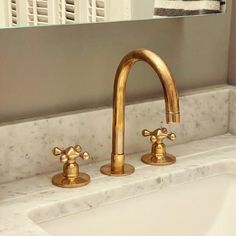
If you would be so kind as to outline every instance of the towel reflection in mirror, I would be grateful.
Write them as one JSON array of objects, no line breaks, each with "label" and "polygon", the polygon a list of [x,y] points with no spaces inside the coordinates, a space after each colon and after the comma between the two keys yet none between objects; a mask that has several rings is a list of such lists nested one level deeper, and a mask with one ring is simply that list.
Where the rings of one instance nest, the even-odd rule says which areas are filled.
[{"label": "towel reflection in mirror", "polygon": [[226,0],[155,0],[155,5],[154,16],[157,17],[159,16],[163,17],[184,16],[196,15],[211,14],[221,13],[225,12],[226,4]]}]

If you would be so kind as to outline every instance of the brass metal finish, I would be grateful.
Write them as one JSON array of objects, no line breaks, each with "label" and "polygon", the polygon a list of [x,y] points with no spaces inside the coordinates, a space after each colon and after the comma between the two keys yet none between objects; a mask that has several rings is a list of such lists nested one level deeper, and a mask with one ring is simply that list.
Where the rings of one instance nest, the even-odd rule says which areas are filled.
[{"label": "brass metal finish", "polygon": [[159,128],[152,132],[145,130],[144,129],[142,133],[144,137],[150,136],[150,141],[153,143],[151,153],[143,155],[141,159],[143,162],[147,164],[161,166],[168,165],[172,164],[176,162],[176,157],[170,154],[166,153],[166,146],[163,142],[166,138],[172,141],[176,140],[176,135],[173,133],[168,133],[167,129],[165,128]]},{"label": "brass metal finish", "polygon": [[111,169],[111,164],[105,164],[107,165],[103,165],[100,170],[102,171],[100,172],[106,175],[113,176],[126,176],[131,174],[134,173],[135,169],[132,165],[128,164],[124,164],[124,168],[120,173],[120,171],[116,173],[117,172],[112,172]]},{"label": "brass metal finish", "polygon": [[67,148],[64,150],[62,150],[57,147],[55,147],[52,151],[55,156],[60,156],[60,160],[64,163],[63,169],[63,173],[58,174],[54,176],[53,175],[52,182],[53,184],[59,187],[68,188],[83,187],[81,186],[87,185],[90,181],[90,177],[89,175],[85,173],[81,173],[79,170],[79,166],[76,161],[76,158],[80,157],[81,159],[85,160],[89,159],[89,154],[86,152],[82,152],[82,148],[78,145],[77,145],[73,147],[72,146]]},{"label": "brass metal finish", "polygon": [[123,58],[117,70],[115,79],[114,83],[113,100],[113,117],[112,140],[112,146],[111,163],[109,164],[110,168],[102,166],[101,171],[105,175],[120,176],[130,174],[135,171],[125,172],[125,157],[124,150],[125,116],[125,104],[126,84],[128,77],[130,71],[133,65],[138,61],[144,61],[150,65],[154,70],[157,74],[161,81],[164,92],[166,112],[166,119],[167,123],[179,123],[180,119],[179,108],[179,102],[178,95],[175,84],[174,80],[167,66],[159,56],[152,52],[148,50],[144,49],[139,49],[132,51]]}]

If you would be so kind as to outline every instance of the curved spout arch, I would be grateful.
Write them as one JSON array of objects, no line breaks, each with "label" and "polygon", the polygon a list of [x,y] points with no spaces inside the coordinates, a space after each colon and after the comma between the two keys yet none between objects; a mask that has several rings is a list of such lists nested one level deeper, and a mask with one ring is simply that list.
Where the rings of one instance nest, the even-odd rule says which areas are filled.
[{"label": "curved spout arch", "polygon": [[179,123],[180,118],[179,109],[179,101],[178,94],[176,89],[175,82],[168,67],[160,57],[151,51],[144,49],[137,49],[129,53],[123,58],[118,67],[114,83],[113,100],[113,115],[112,138],[112,143],[111,164],[105,165],[101,168],[101,172],[107,175],[111,175],[120,176],[130,174],[134,172],[134,168],[130,165],[124,163],[125,156],[124,153],[124,144],[125,122],[125,103],[126,87],[126,83],[128,79],[129,73],[133,65],[138,61],[143,61],[150,65],[154,70],[158,76],[161,82],[164,92],[166,113],[166,117],[167,123]]},{"label": "curved spout arch", "polygon": [[128,77],[130,71],[133,65],[138,61],[143,61],[149,64],[154,70],[157,74],[161,82],[164,92],[165,103],[166,113],[166,119],[167,123],[178,123],[180,118],[179,113],[179,108],[178,95],[174,80],[169,69],[162,59],[157,55],[151,51],[144,49],[139,49],[132,51],[125,56],[120,63],[117,70],[114,84],[113,99],[113,131],[112,150],[112,154],[124,154],[124,139],[125,117],[125,104],[126,84]]}]

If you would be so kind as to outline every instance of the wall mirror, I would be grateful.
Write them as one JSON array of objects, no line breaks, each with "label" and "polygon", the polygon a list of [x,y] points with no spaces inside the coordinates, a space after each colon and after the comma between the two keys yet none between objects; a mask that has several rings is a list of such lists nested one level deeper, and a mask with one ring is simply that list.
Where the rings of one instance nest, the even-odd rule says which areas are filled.
[{"label": "wall mirror", "polygon": [[149,19],[154,19],[170,17],[175,17],[210,14],[224,13],[226,8],[226,0],[0,0],[0,28],[11,27],[42,26],[47,25],[70,24],[79,24],[104,22],[125,21]]}]

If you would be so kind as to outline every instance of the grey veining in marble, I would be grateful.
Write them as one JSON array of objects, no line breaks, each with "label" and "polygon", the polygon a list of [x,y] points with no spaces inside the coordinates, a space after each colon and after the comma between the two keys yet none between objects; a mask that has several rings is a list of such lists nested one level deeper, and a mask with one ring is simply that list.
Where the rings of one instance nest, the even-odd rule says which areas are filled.
[{"label": "grey veining in marble", "polygon": [[177,155],[178,162],[174,165],[159,168],[143,164],[140,160],[141,153],[128,156],[128,161],[136,167],[136,171],[133,175],[121,178],[114,178],[101,175],[97,170],[97,166],[100,166],[104,161],[96,163],[95,165],[87,165],[83,167],[91,174],[92,180],[91,184],[83,188],[75,189],[66,189],[58,188],[50,184],[49,175],[36,176],[30,179],[20,180],[10,183],[0,185],[0,209],[1,213],[0,222],[0,236],[16,236],[21,235],[28,236],[49,235],[36,224],[46,221],[76,213],[92,208],[97,207],[119,200],[130,198],[148,193],[151,191],[158,191],[169,186],[196,180],[206,177],[223,174],[236,174],[236,136],[228,134],[218,136],[169,147],[169,151]]},{"label": "grey veining in marble", "polygon": [[230,113],[229,128],[231,133],[236,135],[236,88],[235,90],[231,90],[230,93]]},{"label": "grey veining in marble", "polygon": [[[65,147],[72,145],[79,144],[92,155],[94,160],[98,161],[110,158],[111,146],[111,138],[112,112],[111,108],[105,108],[89,111],[83,111],[52,117],[13,123],[0,126],[0,183],[6,182],[55,171],[60,170],[62,166],[58,159],[52,156],[51,150],[54,146]],[[170,128],[177,133],[177,137],[175,144],[178,144],[212,136],[223,134],[229,132],[229,94],[232,89],[231,86],[224,85],[222,86],[206,88],[180,93],[181,125]],[[147,139],[143,138],[141,134],[142,129],[146,128],[151,130],[161,126],[165,120],[164,103],[163,99],[159,99],[126,106],[126,131],[125,150],[127,154],[140,152],[150,149],[150,144]]]}]

